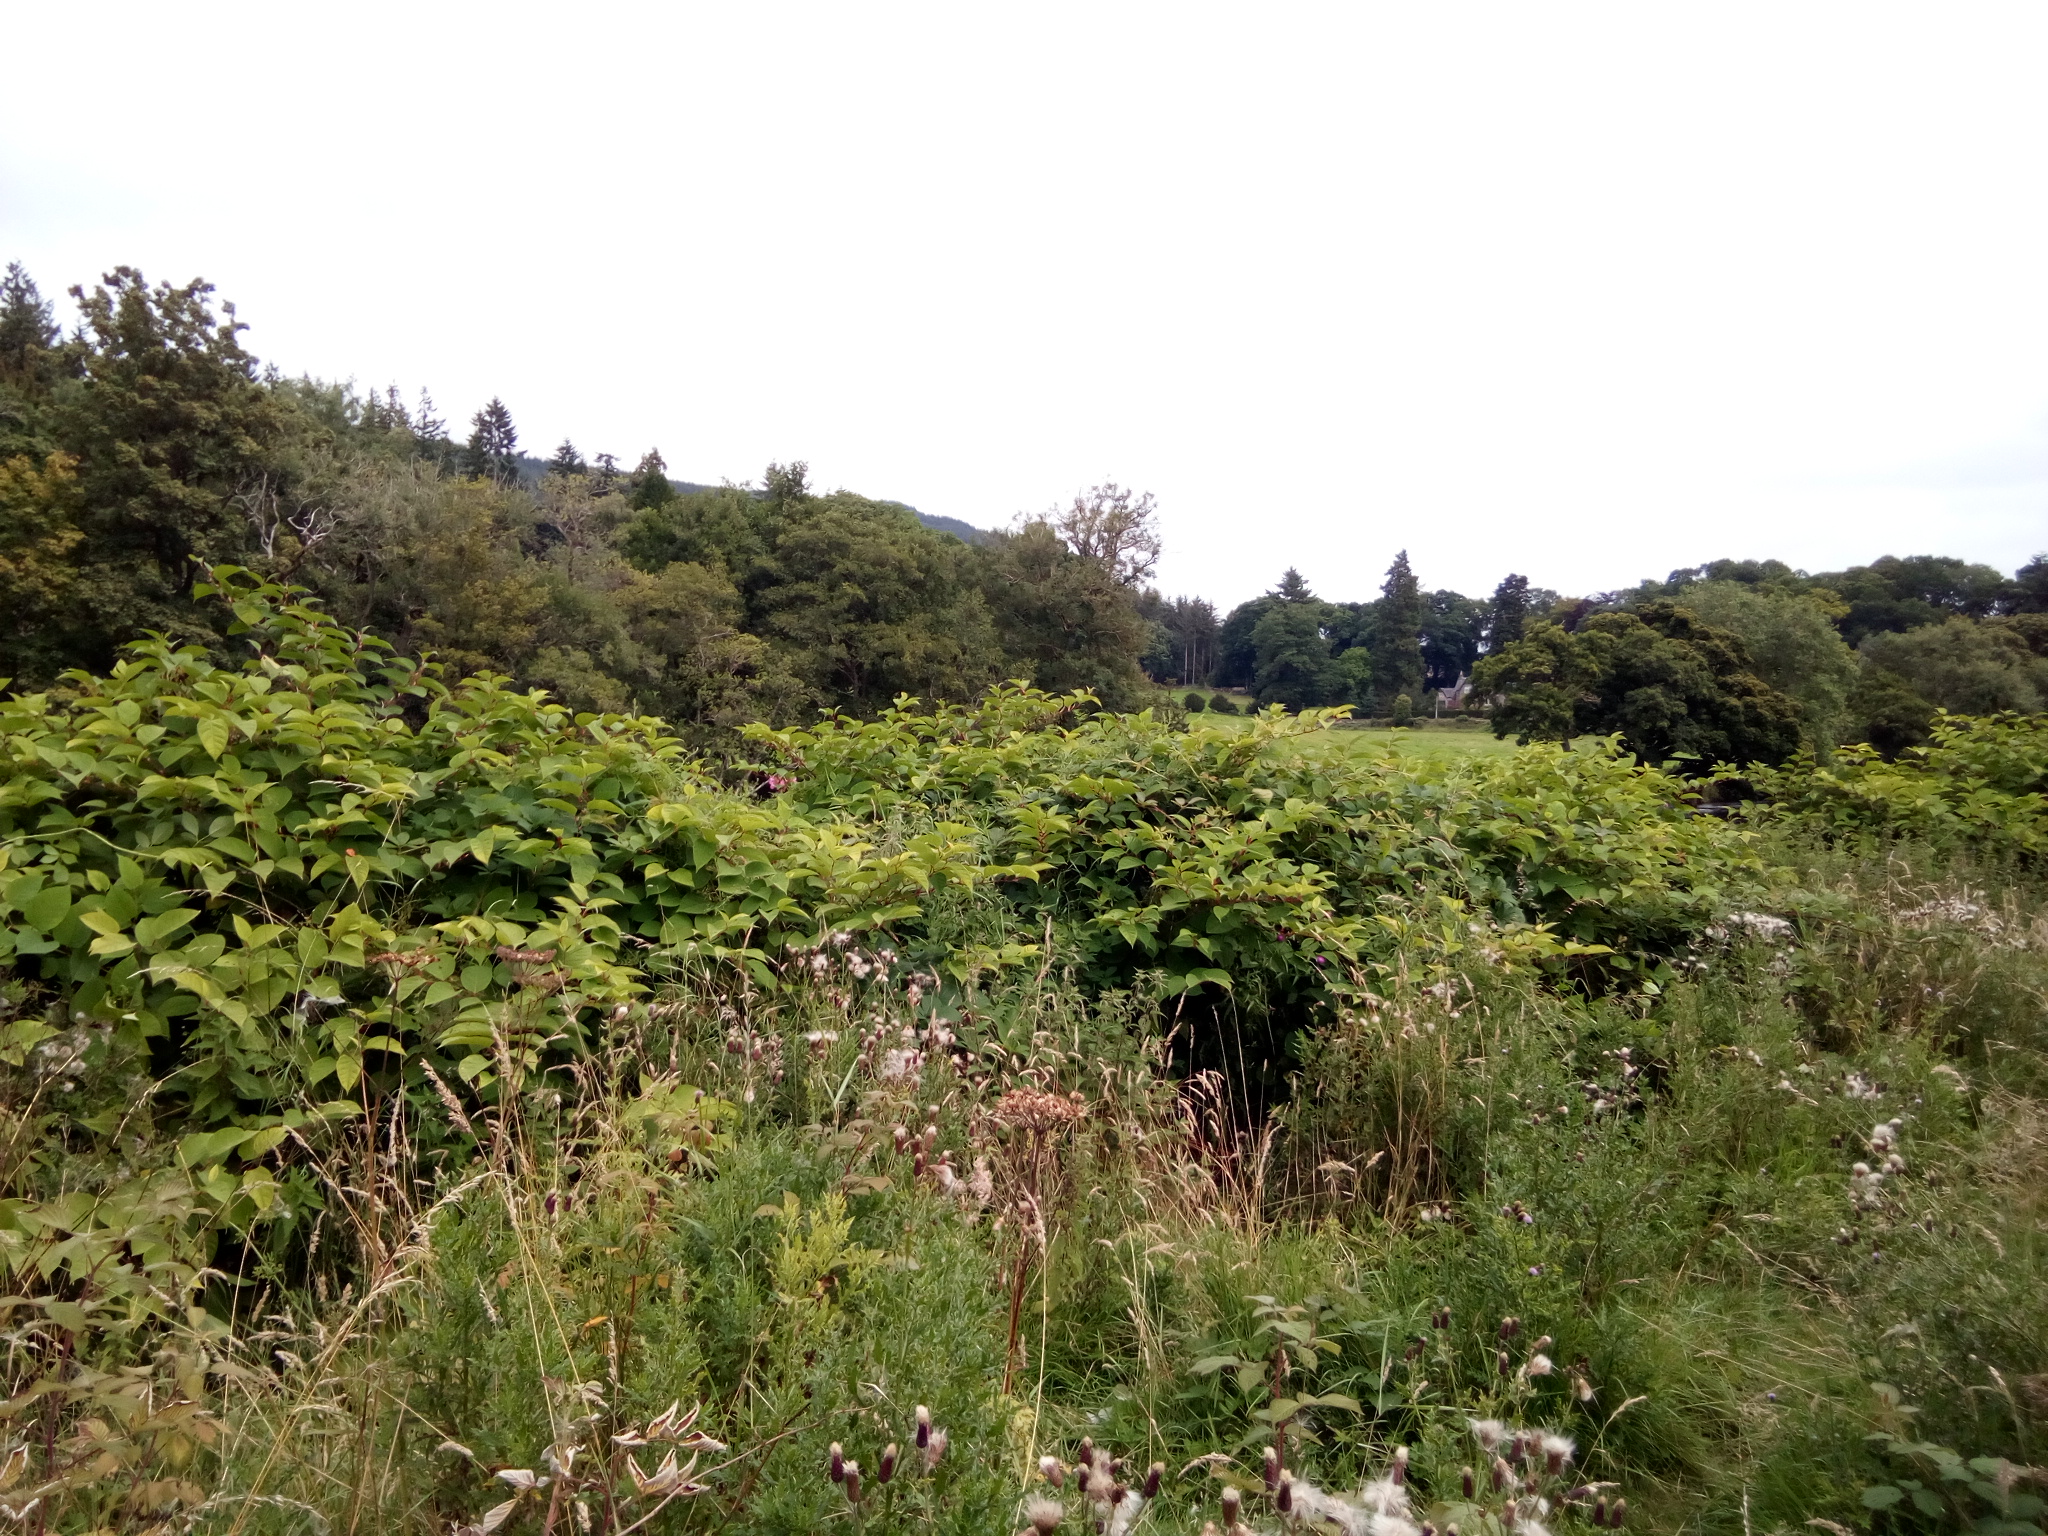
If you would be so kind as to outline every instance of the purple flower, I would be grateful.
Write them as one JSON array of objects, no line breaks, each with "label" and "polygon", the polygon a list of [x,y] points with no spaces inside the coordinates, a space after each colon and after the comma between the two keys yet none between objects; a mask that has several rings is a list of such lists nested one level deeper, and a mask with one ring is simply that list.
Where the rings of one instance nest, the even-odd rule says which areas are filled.
[{"label": "purple flower", "polygon": [[1327,964],[1326,956],[1320,955],[1313,956],[1313,963],[1320,967]]}]

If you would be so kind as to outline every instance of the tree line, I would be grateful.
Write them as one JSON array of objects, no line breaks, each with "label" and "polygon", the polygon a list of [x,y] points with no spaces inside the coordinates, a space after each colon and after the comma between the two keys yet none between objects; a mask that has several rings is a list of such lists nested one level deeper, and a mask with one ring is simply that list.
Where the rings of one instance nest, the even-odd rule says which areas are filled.
[{"label": "tree line", "polygon": [[511,409],[494,397],[455,435],[424,392],[415,400],[265,370],[241,343],[242,324],[206,283],[152,284],[128,267],[71,291],[80,319],[70,336],[18,263],[0,281],[0,674],[19,689],[56,686],[67,668],[108,669],[123,643],[151,630],[224,653],[235,643],[189,594],[202,567],[231,562],[312,589],[342,621],[463,670],[502,673],[583,709],[652,712],[704,744],[753,719],[788,724],[831,710],[868,713],[901,694],[965,701],[1005,678],[1094,692],[1112,709],[1155,701],[1158,688],[1235,688],[1289,709],[1346,703],[1380,718],[1453,709],[1489,716],[1500,733],[1547,740],[1614,731],[1645,755],[1766,762],[1859,740],[1893,754],[1925,739],[1934,715],[2048,707],[2048,558],[2012,575],[1957,559],[1921,555],[1810,575],[1775,561],[1715,561],[1622,591],[1571,597],[1508,574],[1486,599],[1424,588],[1402,552],[1370,601],[1324,600],[1291,568],[1270,591],[1221,615],[1210,601],[1156,591],[1160,517],[1153,497],[1108,483],[970,542],[930,528],[902,504],[813,487],[803,462],[770,464],[756,484],[677,485],[654,449],[631,468],[563,441],[545,461],[523,453]]},{"label": "tree line", "polygon": [[31,277],[15,264],[0,285],[0,671],[16,688],[53,686],[68,668],[109,669],[123,643],[151,630],[218,651],[233,645],[189,592],[201,568],[230,562],[309,588],[344,622],[467,671],[504,673],[586,710],[642,710],[706,741],[749,719],[789,723],[823,710],[871,711],[900,694],[959,701],[1015,677],[1055,690],[1093,689],[1109,707],[1132,707],[1152,691],[1141,664],[1154,630],[1140,610],[1160,549],[1152,497],[1107,484],[971,544],[928,528],[903,505],[813,486],[804,463],[770,464],[758,483],[678,487],[655,450],[630,469],[564,441],[544,463],[523,455],[512,411],[495,397],[475,413],[466,440],[452,434],[424,392],[417,401],[264,370],[242,343],[243,326],[205,283],[153,284],[129,267],[72,291],[80,323],[65,337]]},{"label": "tree line", "polygon": [[1349,704],[1369,714],[1398,718],[1425,705],[1486,716],[1503,736],[1567,741],[1579,735],[1618,733],[1631,748],[1653,758],[1779,762],[1803,748],[1823,755],[1844,742],[1869,742],[1890,756],[1925,741],[1938,710],[1971,715],[2048,709],[2048,556],[2038,556],[2010,577],[1986,565],[1941,556],[1889,557],[1839,571],[1807,574],[1778,561],[1715,561],[1619,592],[1569,598],[1511,573],[1486,600],[1446,590],[1424,592],[1403,551],[1389,568],[1377,600],[1325,601],[1291,568],[1268,593],[1236,607],[1190,653],[1211,657],[1210,671],[1190,681],[1247,689],[1259,703],[1297,708]]}]

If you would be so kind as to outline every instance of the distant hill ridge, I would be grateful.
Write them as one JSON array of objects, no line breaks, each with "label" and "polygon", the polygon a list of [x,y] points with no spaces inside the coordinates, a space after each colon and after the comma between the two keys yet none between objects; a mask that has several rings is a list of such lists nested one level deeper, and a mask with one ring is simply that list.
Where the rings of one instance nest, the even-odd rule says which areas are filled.
[{"label": "distant hill ridge", "polygon": [[[925,527],[954,536],[969,544],[985,544],[991,536],[990,532],[953,517],[925,513],[906,503],[888,498],[875,498],[891,505],[900,506],[914,514]],[[549,461],[522,453],[517,456],[521,480],[536,485],[549,466]],[[680,480],[670,476],[670,483],[678,493],[689,494],[715,489],[712,485]]]}]

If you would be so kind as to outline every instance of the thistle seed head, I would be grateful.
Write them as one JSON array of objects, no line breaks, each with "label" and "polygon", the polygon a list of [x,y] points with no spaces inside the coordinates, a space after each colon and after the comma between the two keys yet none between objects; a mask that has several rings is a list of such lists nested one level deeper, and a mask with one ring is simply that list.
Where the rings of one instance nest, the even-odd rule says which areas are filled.
[{"label": "thistle seed head", "polygon": [[892,1441],[881,1453],[876,1472],[877,1484],[887,1484],[892,1477],[899,1457],[899,1446]]},{"label": "thistle seed head", "polygon": [[1055,1500],[1040,1498],[1032,1500],[1027,1506],[1026,1514],[1031,1530],[1039,1536],[1049,1536],[1063,1521],[1065,1512],[1063,1506]]},{"label": "thistle seed head", "polygon": [[916,1426],[915,1443],[919,1450],[924,1450],[928,1444],[932,1428],[930,1411],[926,1405],[918,1404],[915,1411]]},{"label": "thistle seed head", "polygon": [[1279,1452],[1275,1447],[1269,1445],[1263,1451],[1263,1474],[1265,1484],[1269,1492],[1276,1488],[1282,1475],[1282,1464]]},{"label": "thistle seed head", "polygon": [[844,1480],[846,1465],[842,1445],[838,1442],[831,1442],[828,1454],[828,1474],[832,1482],[838,1483]]},{"label": "thistle seed head", "polygon": [[1283,1470],[1278,1477],[1273,1492],[1275,1509],[1283,1515],[1289,1514],[1293,1507],[1293,1476]]},{"label": "thistle seed head", "polygon": [[1051,1455],[1041,1456],[1038,1464],[1040,1472],[1050,1486],[1056,1490],[1063,1488],[1065,1472],[1061,1463]]},{"label": "thistle seed head", "polygon": [[1157,1497],[1163,1475],[1166,1468],[1164,1462],[1154,1462],[1149,1466],[1142,1490],[1142,1496],[1148,1501]]},{"label": "thistle seed head", "polygon": [[857,1505],[861,1502],[861,1476],[858,1462],[851,1460],[843,1462],[843,1479],[845,1491],[850,1503]]}]

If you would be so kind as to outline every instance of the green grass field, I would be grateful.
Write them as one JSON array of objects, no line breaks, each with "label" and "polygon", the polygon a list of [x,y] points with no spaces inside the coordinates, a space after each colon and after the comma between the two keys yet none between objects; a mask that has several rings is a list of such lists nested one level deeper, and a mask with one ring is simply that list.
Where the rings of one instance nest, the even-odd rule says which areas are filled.
[{"label": "green grass field", "polygon": [[[1490,731],[1463,729],[1434,729],[1424,726],[1410,729],[1362,728],[1336,728],[1300,739],[1305,751],[1326,755],[1358,756],[1390,751],[1402,761],[1453,762],[1475,757],[1503,755],[1517,750],[1513,741],[1494,738]],[[1249,718],[1205,714],[1193,717],[1189,729],[1237,732],[1249,728]]]}]

